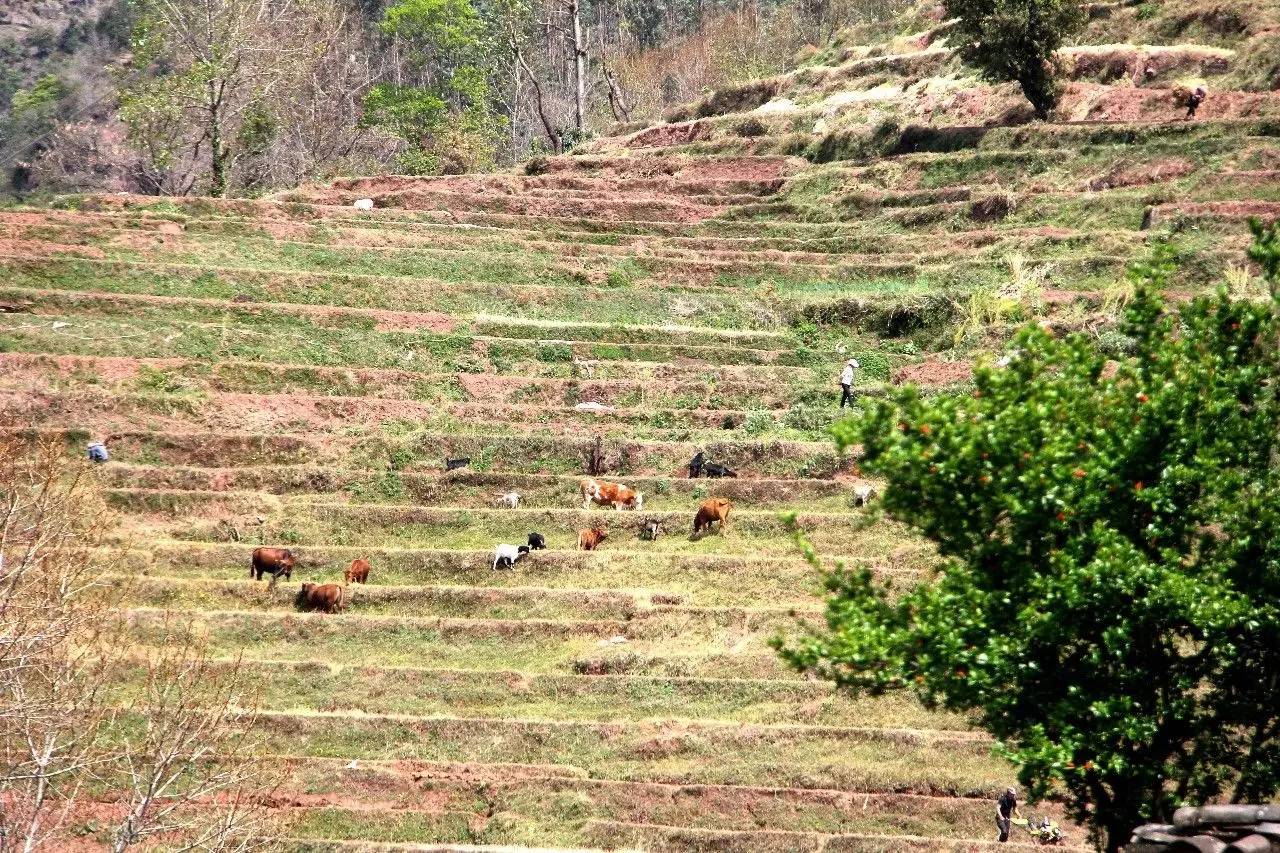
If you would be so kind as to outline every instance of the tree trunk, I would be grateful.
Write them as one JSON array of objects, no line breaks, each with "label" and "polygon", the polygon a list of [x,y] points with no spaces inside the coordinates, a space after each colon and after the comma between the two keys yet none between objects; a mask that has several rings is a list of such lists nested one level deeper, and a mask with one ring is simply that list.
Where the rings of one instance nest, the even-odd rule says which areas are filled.
[{"label": "tree trunk", "polygon": [[610,105],[616,121],[630,122],[629,108],[626,104],[622,90],[616,78],[611,72],[607,62],[601,54],[601,68],[609,89]]},{"label": "tree trunk", "polygon": [[579,138],[586,132],[585,110],[587,67],[587,49],[581,19],[580,0],[568,0],[568,7],[571,19],[574,57],[575,95],[574,99],[575,123]]},{"label": "tree trunk", "polygon": [[533,71],[524,58],[519,46],[513,41],[511,45],[516,61],[528,77],[534,90],[535,98],[535,104],[539,117],[554,153],[559,154],[563,152],[563,137],[556,130],[546,114],[543,94],[541,85]]},{"label": "tree trunk", "polygon": [[1018,81],[1024,94],[1032,106],[1037,119],[1048,120],[1050,110],[1057,104],[1057,89],[1044,62],[1033,62],[1023,69]]},{"label": "tree trunk", "polygon": [[222,139],[222,90],[217,81],[209,80],[209,136],[211,148],[210,159],[210,195],[216,197],[225,197],[227,188],[226,171],[226,151]]}]

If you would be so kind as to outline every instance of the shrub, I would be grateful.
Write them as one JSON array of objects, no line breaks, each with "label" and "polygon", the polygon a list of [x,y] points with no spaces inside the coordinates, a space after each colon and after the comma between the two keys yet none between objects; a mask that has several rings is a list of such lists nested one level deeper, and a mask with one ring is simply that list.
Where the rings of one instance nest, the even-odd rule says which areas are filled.
[{"label": "shrub", "polygon": [[747,435],[753,437],[763,435],[776,428],[776,421],[772,413],[764,410],[754,410],[747,413],[742,428]]}]

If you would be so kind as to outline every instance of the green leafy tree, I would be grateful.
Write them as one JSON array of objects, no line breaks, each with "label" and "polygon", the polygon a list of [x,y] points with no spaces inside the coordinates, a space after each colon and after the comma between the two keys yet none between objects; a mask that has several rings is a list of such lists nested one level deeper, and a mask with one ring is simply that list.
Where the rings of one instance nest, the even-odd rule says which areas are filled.
[{"label": "green leafy tree", "polygon": [[376,86],[365,99],[364,122],[369,126],[377,126],[406,140],[411,147],[405,162],[413,165],[412,171],[438,171],[438,163],[447,158],[461,167],[491,165],[505,123],[494,108],[488,69],[497,52],[492,29],[469,0],[402,0],[386,9],[379,27],[404,58],[412,79],[402,84]]},{"label": "green leafy tree", "polygon": [[72,90],[54,74],[44,74],[30,88],[18,90],[12,97],[9,135],[28,145],[31,140],[52,130],[65,115],[67,102]]},{"label": "green leafy tree", "polygon": [[962,59],[978,67],[987,78],[994,81],[1017,81],[1033,107],[1038,118],[1047,118],[1049,110],[1058,102],[1059,90],[1052,72],[1052,57],[1065,40],[1082,25],[1084,19],[1081,4],[1075,0],[943,0],[947,16],[957,19],[956,28],[948,35],[948,43],[955,44]]},{"label": "green leafy tree", "polygon": [[933,542],[943,560],[934,579],[899,594],[863,572],[830,572],[826,624],[776,644],[790,663],[857,691],[914,690],[925,702],[973,714],[1015,764],[1032,798],[1060,795],[1109,852],[1120,849],[1134,825],[1168,816],[1177,804],[1222,798],[1269,801],[1280,787],[1280,371],[1277,289],[1280,243],[1275,225],[1256,229],[1252,256],[1270,278],[1272,298],[1264,302],[1230,301],[1224,289],[1171,312],[1158,295],[1171,270],[1163,252],[1133,272],[1137,292],[1120,325],[1135,353],[1114,367],[1084,333],[1058,338],[1034,326],[1016,335],[1007,365],[978,367],[973,394],[923,398],[912,388],[833,428],[840,448],[863,444],[865,469],[887,481],[882,508]]}]

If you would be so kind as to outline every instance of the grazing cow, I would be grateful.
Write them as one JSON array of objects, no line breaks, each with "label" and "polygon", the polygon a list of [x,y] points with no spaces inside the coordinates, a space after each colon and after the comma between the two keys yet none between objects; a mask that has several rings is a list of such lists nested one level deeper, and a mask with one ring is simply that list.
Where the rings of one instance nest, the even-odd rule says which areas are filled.
[{"label": "grazing cow", "polygon": [[626,486],[586,477],[580,484],[580,493],[583,509],[588,509],[593,503],[604,506],[611,506],[619,510],[625,508],[635,510],[643,510],[643,497],[641,493]]},{"label": "grazing cow", "polygon": [[511,509],[516,509],[520,503],[521,497],[517,492],[509,492],[498,496],[498,505]]},{"label": "grazing cow", "polygon": [[728,499],[718,497],[705,499],[700,505],[695,516],[692,533],[696,536],[705,531],[709,532],[713,523],[719,522],[719,532],[723,535],[727,521],[727,517],[732,505]]},{"label": "grazing cow", "polygon": [[641,538],[647,541],[654,541],[659,537],[662,531],[661,522],[657,519],[647,519],[644,523],[641,533]]},{"label": "grazing cow", "polygon": [[703,451],[699,450],[690,461],[688,467],[688,475],[690,479],[695,479],[702,475],[705,459]]},{"label": "grazing cow", "polygon": [[592,528],[580,530],[578,536],[577,545],[580,550],[588,551],[592,551],[596,550],[600,543],[607,538],[607,532],[597,527]]},{"label": "grazing cow", "polygon": [[445,466],[447,473],[470,465],[471,461],[470,457],[462,457],[458,458],[445,458]]},{"label": "grazing cow", "polygon": [[355,582],[357,583],[366,584],[371,567],[369,560],[365,558],[359,558],[354,560],[344,574],[344,581],[348,584]]},{"label": "grazing cow", "polygon": [[736,472],[721,464],[717,463],[705,463],[704,468],[706,476],[710,478],[735,478],[739,476]]},{"label": "grazing cow", "polygon": [[517,546],[508,544],[500,544],[495,547],[495,554],[492,567],[496,570],[501,567],[513,568],[515,563],[522,557],[530,553],[530,547],[526,545]]},{"label": "grazing cow", "polygon": [[863,507],[869,505],[878,492],[873,485],[865,484],[857,487],[854,492],[853,499],[853,505],[856,507]]},{"label": "grazing cow", "polygon": [[527,544],[530,550],[546,550],[546,545],[545,537],[542,534],[535,532],[529,532],[527,539]]},{"label": "grazing cow", "polygon": [[287,580],[291,578],[291,574],[295,564],[295,558],[291,550],[282,548],[264,547],[254,548],[252,553],[250,577],[255,580],[261,580],[264,575],[271,575],[270,587],[274,585],[282,575]]},{"label": "grazing cow", "polygon": [[319,584],[305,582],[301,586],[295,600],[296,606],[302,610],[315,610],[327,613],[337,613],[345,607],[345,588],[337,583]]}]

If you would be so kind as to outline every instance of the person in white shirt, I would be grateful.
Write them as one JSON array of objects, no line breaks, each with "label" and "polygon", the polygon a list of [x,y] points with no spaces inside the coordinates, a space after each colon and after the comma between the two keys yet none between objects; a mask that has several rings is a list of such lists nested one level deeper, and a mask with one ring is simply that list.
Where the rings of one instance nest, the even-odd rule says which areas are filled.
[{"label": "person in white shirt", "polygon": [[850,358],[846,363],[840,377],[840,383],[842,390],[840,405],[841,409],[845,408],[846,402],[851,408],[855,401],[855,397],[851,390],[855,380],[856,372],[860,365],[856,359]]}]

